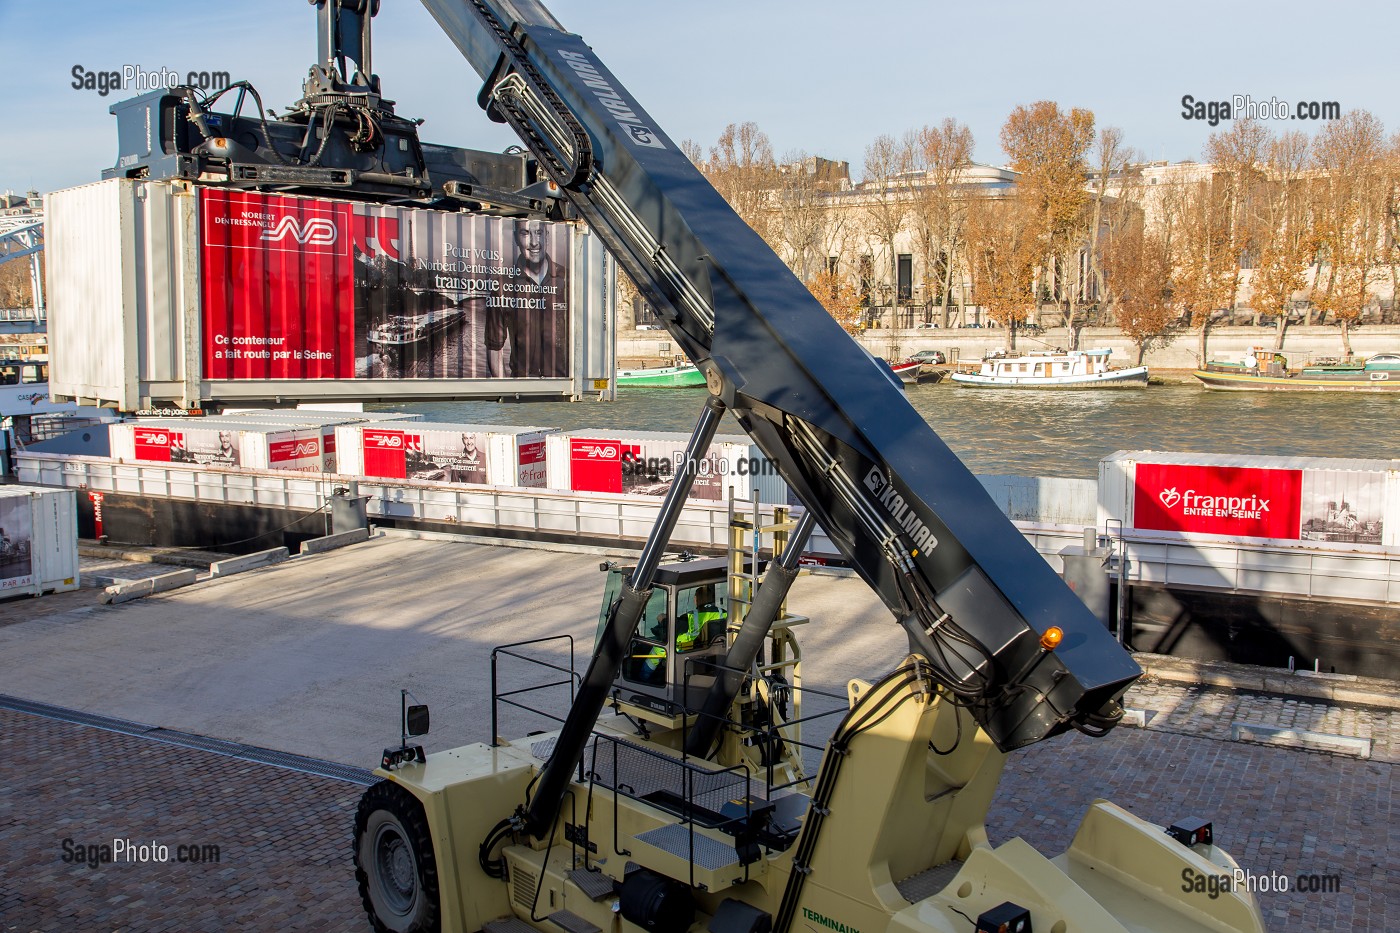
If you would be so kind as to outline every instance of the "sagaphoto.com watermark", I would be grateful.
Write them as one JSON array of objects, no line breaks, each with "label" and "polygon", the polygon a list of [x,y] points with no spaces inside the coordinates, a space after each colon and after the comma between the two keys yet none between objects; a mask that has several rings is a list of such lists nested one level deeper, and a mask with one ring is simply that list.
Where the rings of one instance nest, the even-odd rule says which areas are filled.
[{"label": "sagaphoto.com watermark", "polygon": [[1336,101],[1286,101],[1275,96],[1257,99],[1249,95],[1236,94],[1228,99],[1206,100],[1188,94],[1181,97],[1182,119],[1203,121],[1213,128],[1223,121],[1239,119],[1251,119],[1263,121],[1286,120],[1321,121],[1338,120],[1342,115],[1341,104]]},{"label": "sagaphoto.com watermark", "polygon": [[93,91],[104,97],[115,91],[141,93],[184,85],[203,91],[218,91],[227,88],[231,82],[230,72],[197,69],[185,71],[163,67],[152,69],[139,65],[125,64],[116,69],[90,69],[81,64],[74,64],[70,70],[72,88],[81,91]]},{"label": "sagaphoto.com watermark", "polygon": [[1181,873],[1181,890],[1185,893],[1203,894],[1212,899],[1218,898],[1221,894],[1242,891],[1252,894],[1282,894],[1292,892],[1307,894],[1333,894],[1342,892],[1342,876],[1337,874],[1301,873],[1291,876],[1278,872],[1257,873],[1241,868],[1215,874],[1203,874],[1187,866]]},{"label": "sagaphoto.com watermark", "polygon": [[221,847],[217,844],[189,841],[172,844],[151,840],[135,840],[120,838],[99,842],[81,842],[72,838],[64,838],[61,842],[61,861],[68,864],[84,865],[92,870],[107,865],[124,865],[177,863],[198,864],[219,864],[222,860]]}]

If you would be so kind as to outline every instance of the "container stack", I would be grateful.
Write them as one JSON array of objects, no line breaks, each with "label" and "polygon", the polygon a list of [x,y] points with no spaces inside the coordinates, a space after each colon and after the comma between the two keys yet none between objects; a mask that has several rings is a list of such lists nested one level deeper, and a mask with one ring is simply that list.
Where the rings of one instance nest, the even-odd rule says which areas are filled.
[{"label": "container stack", "polygon": [[466,424],[423,423],[405,424],[380,423],[374,424],[347,424],[335,429],[340,473],[371,478],[533,488],[545,488],[547,476],[545,440],[556,428]]},{"label": "container stack", "polygon": [[[568,431],[549,436],[549,487],[569,491],[623,493],[664,496],[683,458],[690,435],[676,432]],[[756,490],[761,504],[788,505],[788,490],[774,464],[747,438],[740,436],[719,436],[710,445],[689,495],[693,500],[726,501],[732,489],[735,498],[749,502]]]}]

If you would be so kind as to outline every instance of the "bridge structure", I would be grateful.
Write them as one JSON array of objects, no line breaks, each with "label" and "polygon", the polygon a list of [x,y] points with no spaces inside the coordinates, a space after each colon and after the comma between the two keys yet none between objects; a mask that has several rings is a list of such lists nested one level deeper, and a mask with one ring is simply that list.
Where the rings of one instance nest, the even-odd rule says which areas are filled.
[{"label": "bridge structure", "polygon": [[0,217],[0,265],[24,258],[29,259],[32,302],[31,308],[6,309],[0,308],[0,324],[28,323],[36,327],[44,325],[47,318],[41,266],[41,255],[44,248],[44,217],[42,213],[28,213]]}]

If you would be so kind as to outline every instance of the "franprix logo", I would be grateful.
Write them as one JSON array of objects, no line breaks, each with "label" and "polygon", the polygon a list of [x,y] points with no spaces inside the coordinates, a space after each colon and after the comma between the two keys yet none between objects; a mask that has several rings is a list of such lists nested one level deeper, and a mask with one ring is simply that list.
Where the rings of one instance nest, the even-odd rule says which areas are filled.
[{"label": "franprix logo", "polygon": [[299,244],[308,245],[329,245],[336,242],[337,234],[336,226],[331,220],[322,218],[309,218],[304,224],[298,223],[297,219],[290,215],[284,215],[272,228],[263,230],[259,239],[267,241],[280,242],[290,238]]},{"label": "franprix logo", "polygon": [[865,485],[876,497],[883,508],[903,531],[909,535],[918,549],[930,550],[937,546],[937,539],[910,505],[905,501],[879,467],[872,467],[865,478]]},{"label": "franprix logo", "polygon": [[1157,463],[1137,462],[1132,481],[1132,525],[1140,529],[1190,533],[1234,535],[1295,540],[1300,534],[1303,471],[1294,469],[1260,468],[1219,464]]},{"label": "franprix logo", "polygon": [[1255,495],[1243,496],[1222,496],[1202,495],[1190,488],[1184,493],[1179,493],[1175,486],[1161,491],[1158,496],[1163,505],[1169,510],[1181,503],[1181,514],[1189,516],[1216,517],[1244,519],[1262,519],[1270,509],[1270,500]]}]

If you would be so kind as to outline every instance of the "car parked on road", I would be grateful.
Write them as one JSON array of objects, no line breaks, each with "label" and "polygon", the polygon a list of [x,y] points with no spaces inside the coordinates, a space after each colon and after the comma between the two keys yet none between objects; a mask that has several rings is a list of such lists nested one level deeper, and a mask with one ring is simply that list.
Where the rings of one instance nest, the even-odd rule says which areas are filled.
[{"label": "car parked on road", "polygon": [[926,365],[940,365],[946,363],[946,356],[942,351],[936,350],[922,350],[913,354],[910,358]]}]

